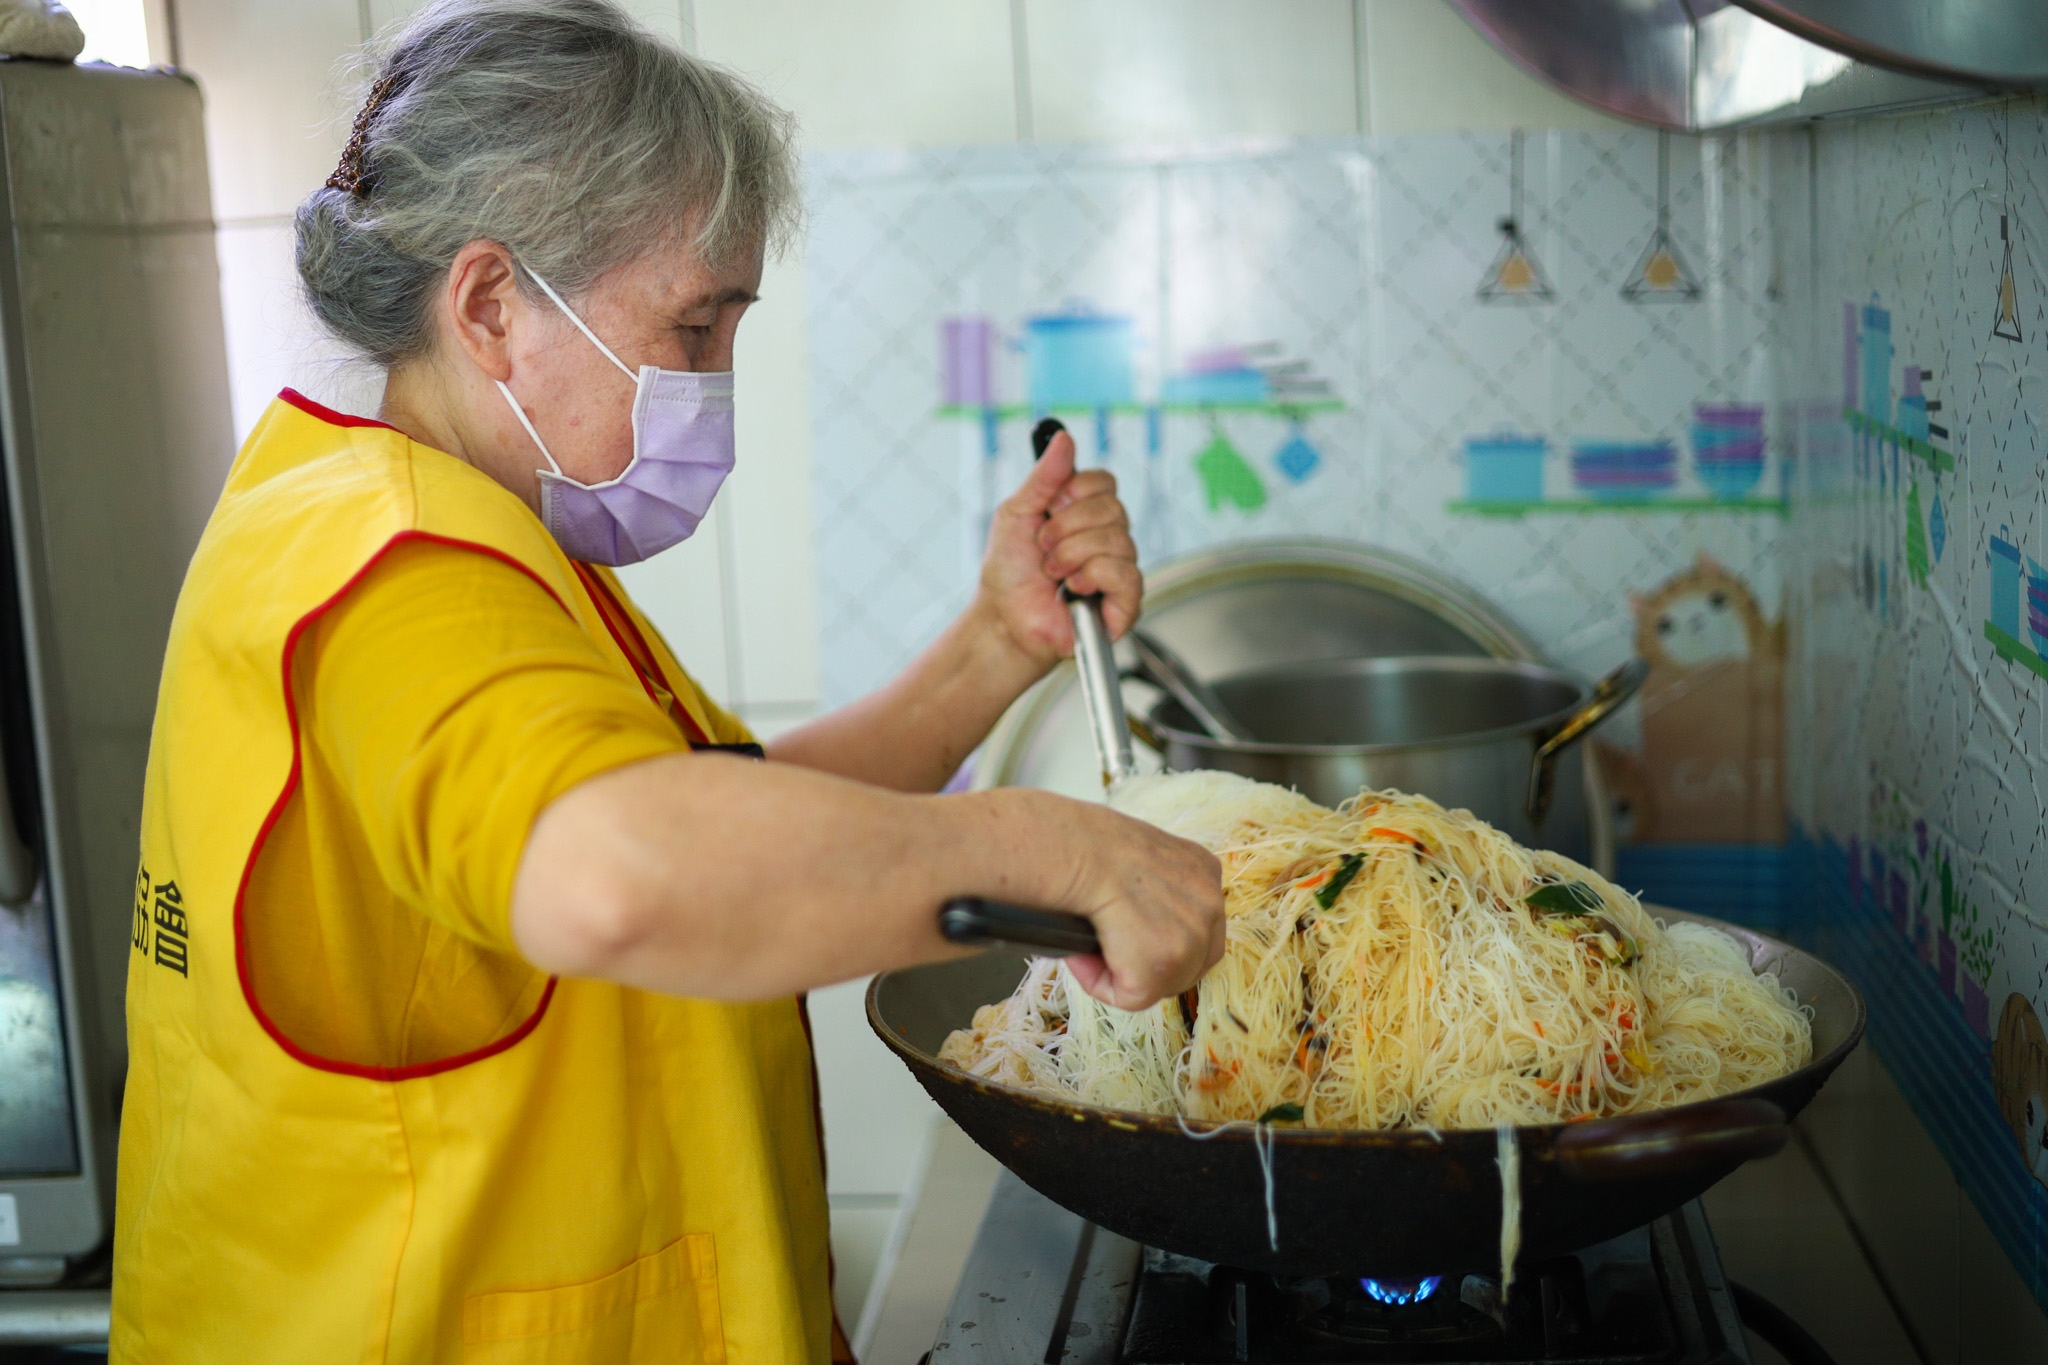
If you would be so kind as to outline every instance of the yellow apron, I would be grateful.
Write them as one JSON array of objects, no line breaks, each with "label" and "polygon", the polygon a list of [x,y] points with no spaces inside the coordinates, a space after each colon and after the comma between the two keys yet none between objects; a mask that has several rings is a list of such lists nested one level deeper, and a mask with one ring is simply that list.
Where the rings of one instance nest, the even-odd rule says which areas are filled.
[{"label": "yellow apron", "polygon": [[[271,1022],[249,976],[243,912],[260,857],[267,896],[293,885],[289,849],[264,856],[264,842],[290,807],[299,776],[289,654],[301,633],[391,546],[416,538],[467,546],[528,572],[695,738],[740,739],[635,620],[608,576],[565,559],[528,508],[476,470],[380,424],[339,416],[287,392],[267,412],[240,453],[184,583],[169,641],[147,773],[128,997],[130,1064],[119,1147],[112,1359],[143,1362],[753,1362],[824,1361],[833,1354],[826,1216],[809,1045],[796,1001],[738,1005],[668,997],[592,980],[548,981],[528,1013],[482,1047],[406,1066],[372,1066],[314,1056]],[[474,977],[528,969],[458,940],[477,959]]]}]

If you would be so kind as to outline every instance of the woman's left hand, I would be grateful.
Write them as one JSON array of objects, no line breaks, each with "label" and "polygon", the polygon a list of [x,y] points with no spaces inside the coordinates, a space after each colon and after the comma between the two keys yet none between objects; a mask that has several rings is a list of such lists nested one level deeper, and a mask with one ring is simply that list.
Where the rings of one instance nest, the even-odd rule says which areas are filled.
[{"label": "woman's left hand", "polygon": [[1143,583],[1126,511],[1117,496],[1114,476],[1104,470],[1075,471],[1076,447],[1070,432],[1057,433],[1022,485],[995,510],[980,580],[980,606],[992,612],[1013,645],[1044,669],[1074,651],[1071,620],[1059,590],[1063,582],[1079,595],[1102,594],[1104,619],[1111,639],[1119,638],[1138,619]]}]

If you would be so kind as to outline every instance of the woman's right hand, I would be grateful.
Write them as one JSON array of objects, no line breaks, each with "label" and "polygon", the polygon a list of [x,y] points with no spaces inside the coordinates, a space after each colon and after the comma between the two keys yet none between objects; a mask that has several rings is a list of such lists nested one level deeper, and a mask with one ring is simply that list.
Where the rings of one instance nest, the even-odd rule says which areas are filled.
[{"label": "woman's right hand", "polygon": [[1100,805],[1061,801],[1071,824],[1069,886],[1050,903],[1090,919],[1102,945],[1102,956],[1075,956],[1066,961],[1076,980],[1093,997],[1118,1008],[1137,1011],[1189,988],[1223,956],[1226,939],[1220,862],[1207,848]]}]

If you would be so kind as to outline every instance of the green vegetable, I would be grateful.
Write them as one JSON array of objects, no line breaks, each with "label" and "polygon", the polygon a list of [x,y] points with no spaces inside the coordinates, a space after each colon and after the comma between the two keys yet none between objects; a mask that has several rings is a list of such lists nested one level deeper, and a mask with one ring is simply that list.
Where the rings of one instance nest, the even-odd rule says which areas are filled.
[{"label": "green vegetable", "polygon": [[1361,851],[1344,856],[1330,880],[1314,893],[1317,903],[1325,910],[1330,909],[1339,895],[1355,877],[1362,866],[1365,855]]},{"label": "green vegetable", "polygon": [[1600,908],[1602,903],[1593,889],[1580,882],[1543,884],[1530,893],[1525,902],[1535,913],[1547,919],[1553,932],[1591,944],[1602,956],[1625,967],[1640,959],[1640,946],[1604,915],[1588,913]]},{"label": "green vegetable", "polygon": [[1262,1124],[1271,1123],[1298,1123],[1304,1120],[1304,1108],[1300,1103],[1288,1102],[1274,1106],[1260,1115],[1257,1121]]},{"label": "green vegetable", "polygon": [[1532,910],[1545,914],[1568,915],[1581,915],[1601,907],[1602,901],[1593,889],[1578,881],[1541,885],[1527,896],[1525,902]]}]

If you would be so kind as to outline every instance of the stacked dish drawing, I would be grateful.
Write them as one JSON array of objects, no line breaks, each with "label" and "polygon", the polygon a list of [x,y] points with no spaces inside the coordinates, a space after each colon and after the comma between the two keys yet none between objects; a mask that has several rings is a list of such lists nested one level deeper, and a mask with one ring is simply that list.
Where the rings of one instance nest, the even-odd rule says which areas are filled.
[{"label": "stacked dish drawing", "polygon": [[1733,501],[1752,493],[1761,479],[1765,461],[1764,408],[1759,404],[1695,404],[1691,432],[1695,469],[1702,484],[1717,498]]},{"label": "stacked dish drawing", "polygon": [[1575,442],[1572,447],[1571,472],[1574,487],[1595,499],[1612,502],[1648,501],[1669,490],[1678,478],[1677,451],[1672,441],[1641,442]]},{"label": "stacked dish drawing", "polygon": [[1543,499],[1543,469],[1547,443],[1544,437],[1503,432],[1492,435],[1466,438],[1467,499],[1474,503],[1534,503]]}]

